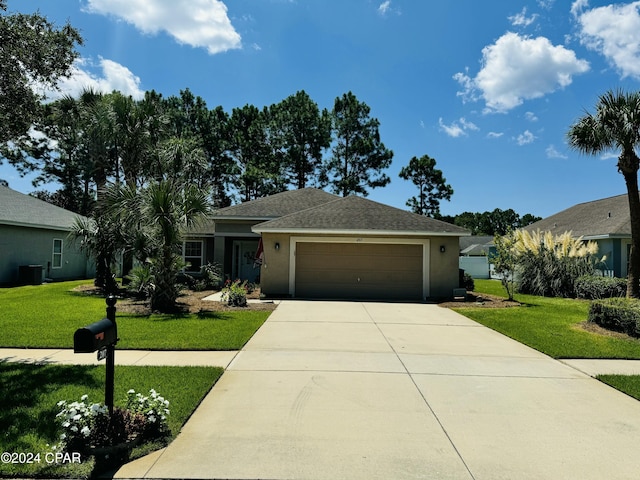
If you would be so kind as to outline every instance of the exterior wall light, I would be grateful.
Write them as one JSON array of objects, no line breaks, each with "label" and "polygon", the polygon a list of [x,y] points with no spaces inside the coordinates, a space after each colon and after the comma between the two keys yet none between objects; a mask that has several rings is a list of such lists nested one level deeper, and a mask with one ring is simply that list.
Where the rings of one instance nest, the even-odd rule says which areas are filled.
[{"label": "exterior wall light", "polygon": [[279,251],[280,247],[280,246],[279,242],[275,242],[274,247],[276,251]]},{"label": "exterior wall light", "polygon": [[441,253],[445,253],[446,249],[445,245],[441,245],[440,247],[440,251]]}]

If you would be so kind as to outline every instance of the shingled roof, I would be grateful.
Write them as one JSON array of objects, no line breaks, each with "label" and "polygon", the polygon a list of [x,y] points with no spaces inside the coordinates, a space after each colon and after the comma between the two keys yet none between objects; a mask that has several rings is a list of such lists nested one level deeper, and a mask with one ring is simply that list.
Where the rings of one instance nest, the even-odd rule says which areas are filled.
[{"label": "shingled roof", "polygon": [[252,229],[258,233],[280,232],[293,233],[325,233],[407,235],[442,235],[463,236],[470,235],[469,231],[458,226],[416,214],[356,196],[342,197],[330,202],[256,225]]},{"label": "shingled roof", "polygon": [[76,218],[80,216],[68,210],[53,205],[28,195],[23,194],[4,186],[0,186],[0,224],[67,231],[71,230]]},{"label": "shingled roof", "polygon": [[625,194],[593,201],[578,204],[551,216],[527,226],[525,230],[532,231],[538,230],[545,231],[550,231],[555,234],[560,234],[570,230],[575,237],[581,236],[587,239],[614,237],[631,237],[631,231],[628,198]]},{"label": "shingled roof", "polygon": [[212,216],[213,220],[228,219],[268,219],[281,217],[305,209],[317,206],[334,200],[338,198],[337,196],[315,188],[304,188],[300,189],[282,192],[266,197],[259,198],[252,201],[239,204],[223,208],[216,211]]}]

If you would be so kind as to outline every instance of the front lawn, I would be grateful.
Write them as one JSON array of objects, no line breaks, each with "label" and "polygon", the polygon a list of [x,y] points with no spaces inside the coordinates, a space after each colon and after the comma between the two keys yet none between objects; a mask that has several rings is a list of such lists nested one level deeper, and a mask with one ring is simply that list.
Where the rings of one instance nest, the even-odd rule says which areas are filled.
[{"label": "front lawn", "polygon": [[[25,454],[31,454],[32,463],[5,463],[0,463],[0,477],[44,476],[51,478],[61,476],[76,478],[88,477],[94,466],[92,459],[79,464],[57,465],[50,463],[52,446],[58,443],[61,431],[54,420],[59,410],[56,404],[61,400],[79,401],[82,395],[87,394],[89,403],[104,403],[105,366],[81,366],[39,365],[19,363],[0,363],[0,451],[22,455],[22,460],[26,460]],[[121,406],[126,404],[128,390],[132,389],[144,394],[153,388],[170,402],[168,422],[173,438],[221,375],[224,369],[213,367],[138,367],[117,365],[115,372],[114,404]],[[133,451],[133,457],[141,456],[163,444],[154,444],[139,447]]]},{"label": "front lawn", "polygon": [[[605,358],[640,359],[640,340],[617,338],[611,336],[601,335],[587,331],[579,325],[587,319],[589,302],[582,300],[540,297],[528,295],[516,295],[515,299],[523,304],[519,307],[499,309],[483,308],[458,308],[456,311],[484,325],[555,358]],[[499,282],[495,280],[475,280],[475,292],[507,297]]]},{"label": "front lawn", "polygon": [[[103,298],[72,291],[76,286],[87,284],[87,280],[0,289],[0,302],[2,313],[0,317],[0,347],[57,348],[73,348],[73,335],[76,329],[105,317],[105,302]],[[123,349],[186,350],[238,350],[248,341],[269,315],[270,311],[239,309],[235,310],[169,315],[139,315],[117,312],[116,317],[120,341],[116,348]]]}]

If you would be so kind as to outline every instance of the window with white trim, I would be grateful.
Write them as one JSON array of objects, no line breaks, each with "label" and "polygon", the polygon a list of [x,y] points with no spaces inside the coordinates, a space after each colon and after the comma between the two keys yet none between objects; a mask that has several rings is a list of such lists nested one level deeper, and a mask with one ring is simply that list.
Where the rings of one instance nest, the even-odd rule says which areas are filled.
[{"label": "window with white trim", "polygon": [[184,259],[189,265],[185,268],[185,272],[200,273],[203,262],[203,241],[184,241],[183,255]]},{"label": "window with white trim", "polygon": [[52,268],[56,269],[57,268],[62,268],[63,244],[63,239],[53,239],[52,265]]}]

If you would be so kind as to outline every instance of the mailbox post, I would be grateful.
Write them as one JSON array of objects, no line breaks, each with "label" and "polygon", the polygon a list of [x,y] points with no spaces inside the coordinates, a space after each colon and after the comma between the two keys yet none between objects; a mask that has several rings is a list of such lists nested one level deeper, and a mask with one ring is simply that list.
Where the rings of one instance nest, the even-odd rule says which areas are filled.
[{"label": "mailbox post", "polygon": [[106,359],[105,403],[111,415],[113,411],[114,385],[115,353],[115,346],[118,340],[115,315],[116,311],[115,307],[117,300],[112,294],[106,300],[107,307],[106,312],[107,316],[101,320],[76,330],[74,334],[74,353],[92,353],[98,351],[98,360]]}]

